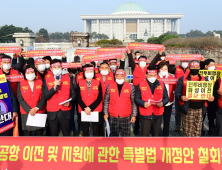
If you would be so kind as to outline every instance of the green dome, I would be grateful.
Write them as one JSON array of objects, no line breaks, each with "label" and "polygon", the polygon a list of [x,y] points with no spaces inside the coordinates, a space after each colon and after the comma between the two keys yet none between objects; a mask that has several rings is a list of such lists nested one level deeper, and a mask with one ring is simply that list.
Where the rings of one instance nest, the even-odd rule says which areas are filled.
[{"label": "green dome", "polygon": [[132,13],[130,12],[135,13],[147,14],[147,11],[141,6],[137,4],[132,2],[127,2],[129,3],[125,3],[121,5],[114,10],[113,14],[118,13]]}]

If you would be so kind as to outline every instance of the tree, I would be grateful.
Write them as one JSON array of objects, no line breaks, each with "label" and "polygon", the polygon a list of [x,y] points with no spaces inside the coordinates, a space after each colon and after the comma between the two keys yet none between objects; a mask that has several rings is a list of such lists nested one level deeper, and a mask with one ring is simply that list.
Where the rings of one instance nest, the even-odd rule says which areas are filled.
[{"label": "tree", "polygon": [[149,43],[156,44],[160,44],[158,37],[153,37],[151,38],[150,38],[146,41]]},{"label": "tree", "polygon": [[204,37],[205,36],[204,33],[199,30],[192,30],[186,34],[186,37]]},{"label": "tree", "polygon": [[94,39],[92,38],[99,39],[109,39],[109,37],[107,35],[94,32],[90,33],[90,39]]},{"label": "tree", "polygon": [[6,26],[2,26],[0,29],[0,42],[2,43],[11,42],[15,42],[15,38],[11,36],[15,33],[32,33],[34,32],[27,27],[24,28],[24,29],[21,27],[17,27],[13,25],[4,25]]},{"label": "tree", "polygon": [[43,28],[41,28],[37,34],[39,34],[39,36],[41,36],[45,38],[46,40],[50,37],[49,36],[47,29]]}]

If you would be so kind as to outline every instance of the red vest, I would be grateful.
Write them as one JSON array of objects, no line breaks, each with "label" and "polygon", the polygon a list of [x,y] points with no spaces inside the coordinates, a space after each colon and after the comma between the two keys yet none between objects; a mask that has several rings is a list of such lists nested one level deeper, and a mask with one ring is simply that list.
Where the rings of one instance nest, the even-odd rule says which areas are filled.
[{"label": "red vest", "polygon": [[99,73],[99,72],[98,68],[94,68],[95,74]]},{"label": "red vest", "polygon": [[112,83],[111,83],[109,87],[110,100],[109,107],[109,114],[114,117],[119,117],[117,116],[124,117],[128,117],[130,116],[132,111],[131,96],[131,86],[130,84],[125,82],[123,85],[120,95],[119,97],[119,93],[118,88],[116,82]]},{"label": "red vest", "polygon": [[133,85],[137,86],[140,82],[146,79],[146,76],[147,66],[142,69],[137,63],[135,66],[135,68],[133,74]]},{"label": "red vest", "polygon": [[185,74],[183,69],[179,64],[177,67],[176,65],[175,78],[177,78],[178,79],[183,76],[188,76],[189,72],[188,67],[185,72]]},{"label": "red vest", "polygon": [[[183,85],[182,96],[186,96],[186,91],[187,81],[189,81],[187,78],[187,76],[184,76],[183,81]],[[180,100],[179,99],[179,104],[182,106],[184,103],[184,101]],[[202,75],[201,77],[201,80],[199,81],[205,81],[205,79]],[[208,104],[207,101],[208,100],[205,100],[205,104],[206,108]]]},{"label": "red vest", "polygon": [[103,75],[102,77],[101,73],[96,74],[95,76],[96,80],[100,81],[102,88],[103,96],[103,100],[104,98],[107,86],[111,83],[114,82],[114,77],[113,72],[109,72],[109,73],[106,77],[105,84],[103,81]]},{"label": "red vest", "polygon": [[[86,80],[81,80],[79,83],[80,91],[80,95],[82,95],[77,97],[81,97],[83,102],[84,102],[86,106],[90,106],[97,98],[99,93],[99,86],[100,82],[94,79],[92,79],[90,91],[90,93],[88,93],[88,89]],[[102,112],[102,100],[101,102],[98,106],[94,111]],[[80,114],[81,112],[82,111],[83,111],[81,107],[80,106],[79,104],[78,106],[78,110]]]},{"label": "red vest", "polygon": [[[61,103],[69,99],[70,97],[70,77],[66,74],[61,76],[61,81],[59,89],[58,89],[55,93],[47,102],[47,111],[52,112],[56,112],[60,110],[65,111],[71,110],[71,104],[69,107],[65,107],[61,105],[58,104]],[[49,76],[51,77],[46,78],[46,84],[49,90],[54,87],[54,80],[55,82],[54,76]]]},{"label": "red vest", "polygon": [[137,65],[139,63],[138,59],[135,58],[134,60]]},{"label": "red vest", "polygon": [[[53,77],[53,74],[51,70],[47,70],[47,72],[45,76],[45,79],[51,76]],[[37,75],[35,79],[38,80],[42,80],[40,75],[37,70],[36,74],[37,72]]]},{"label": "red vest", "polygon": [[83,72],[78,72],[80,73],[76,74],[76,80],[77,84],[82,80],[84,80],[83,76]]},{"label": "red vest", "polygon": [[[222,110],[222,94],[221,96],[218,100],[218,104],[219,108],[221,108]],[[220,89],[221,83],[221,77],[219,80],[219,86],[218,91]]]},{"label": "red vest", "polygon": [[[169,93],[168,91],[169,95],[169,99],[170,101],[168,102],[173,102],[174,100],[174,95],[173,91],[175,91],[176,85],[169,84]],[[173,75],[169,75],[167,79],[174,79]],[[160,82],[161,80],[161,79],[158,73],[157,78]]]},{"label": "red vest", "polygon": [[[27,80],[24,80],[20,82],[20,88],[21,94],[25,102],[32,108],[36,107],[36,106],[41,98],[42,96],[42,80],[36,80],[34,81],[34,85],[33,92],[32,92],[28,82]],[[26,113],[24,109],[23,109],[21,105],[20,104],[20,108],[21,114],[29,114],[27,113]],[[45,113],[45,104],[42,109],[37,112],[38,113]]]},{"label": "red vest", "polygon": [[[156,101],[163,100],[163,96],[164,86],[163,82],[159,81],[160,83],[160,85],[155,88],[154,93],[153,95],[151,91],[151,90],[147,81],[144,81],[140,82],[140,87],[141,95],[142,99],[141,100],[148,102],[149,99]],[[138,106],[140,107],[139,108],[140,114],[144,116],[148,116],[152,115],[153,112],[154,114],[155,115],[162,115],[164,111],[164,106],[162,107],[158,107],[154,105],[151,105],[151,106],[147,108]]]},{"label": "red vest", "polygon": [[[17,100],[17,91],[18,83],[16,82],[10,82],[13,92]],[[19,72],[18,71],[11,68],[10,71],[10,75],[19,75]],[[3,74],[3,72],[1,68],[0,70],[0,74]]]}]

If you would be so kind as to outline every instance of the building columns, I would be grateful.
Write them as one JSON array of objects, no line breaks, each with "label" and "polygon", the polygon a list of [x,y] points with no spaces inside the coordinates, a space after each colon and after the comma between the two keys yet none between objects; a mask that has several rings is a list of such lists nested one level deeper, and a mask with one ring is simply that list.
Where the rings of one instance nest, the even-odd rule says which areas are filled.
[{"label": "building columns", "polygon": [[84,32],[87,32],[87,22],[88,21],[84,20]]},{"label": "building columns", "polygon": [[167,21],[168,20],[164,19],[164,33],[166,33],[166,27]]},{"label": "building columns", "polygon": [[150,37],[153,37],[153,19],[151,19],[151,27],[150,31],[151,35]]},{"label": "building columns", "polygon": [[110,40],[113,39],[113,32],[112,19],[110,19]]},{"label": "building columns", "polygon": [[176,32],[176,20],[174,20],[174,32]]},{"label": "building columns", "polygon": [[99,20],[97,18],[97,33],[99,33]]},{"label": "building columns", "polygon": [[123,30],[124,34],[123,37],[123,40],[126,34],[126,19],[124,19],[123,28],[124,26]]},{"label": "building columns", "polygon": [[174,29],[173,24],[173,20],[171,18],[171,32],[174,32],[173,27]]},{"label": "building columns", "polygon": [[181,20],[177,19],[177,33],[179,34],[180,21]]},{"label": "building columns", "polygon": [[139,19],[137,19],[137,39],[140,39],[139,32],[140,34],[139,25]]}]

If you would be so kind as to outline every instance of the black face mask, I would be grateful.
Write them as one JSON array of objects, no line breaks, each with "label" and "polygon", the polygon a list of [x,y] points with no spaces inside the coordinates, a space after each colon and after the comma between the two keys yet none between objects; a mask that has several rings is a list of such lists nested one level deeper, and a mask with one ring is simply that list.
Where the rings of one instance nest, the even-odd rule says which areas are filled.
[{"label": "black face mask", "polygon": [[199,69],[190,69],[190,73],[193,75],[197,75],[199,73]]}]

